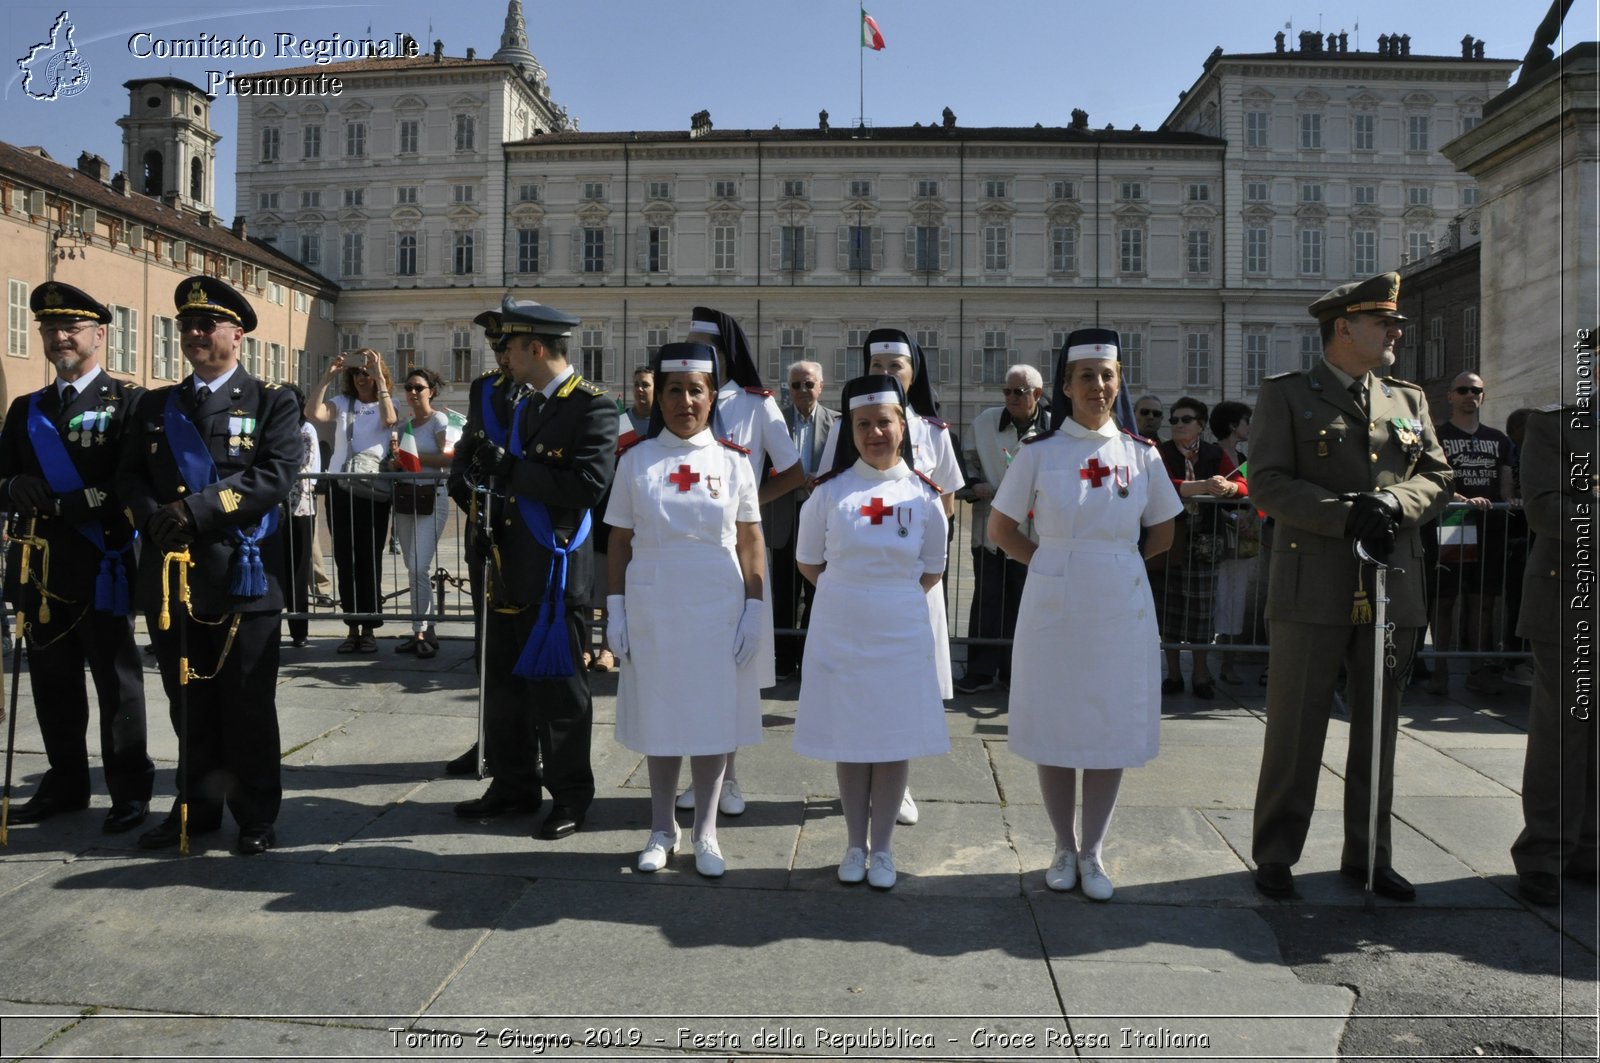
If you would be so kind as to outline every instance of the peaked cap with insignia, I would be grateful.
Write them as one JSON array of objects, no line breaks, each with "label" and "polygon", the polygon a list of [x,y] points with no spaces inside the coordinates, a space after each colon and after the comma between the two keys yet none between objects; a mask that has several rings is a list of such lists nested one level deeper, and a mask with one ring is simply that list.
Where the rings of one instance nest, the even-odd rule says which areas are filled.
[{"label": "peaked cap with insignia", "polygon": [[247,334],[257,327],[257,315],[244,296],[225,282],[217,278],[206,276],[193,276],[179,283],[174,294],[178,318],[204,316],[224,319],[240,326]]},{"label": "peaked cap with insignia", "polygon": [[1311,303],[1308,308],[1309,314],[1323,324],[1339,317],[1361,313],[1376,313],[1400,321],[1408,320],[1397,311],[1401,279],[1398,273],[1388,272],[1362,281],[1349,283],[1335,288]]},{"label": "peaked cap with insignia", "polygon": [[101,324],[110,324],[112,317],[109,309],[78,288],[61,282],[50,281],[34,289],[29,300],[30,309],[38,323],[68,323],[81,320],[91,320]]}]

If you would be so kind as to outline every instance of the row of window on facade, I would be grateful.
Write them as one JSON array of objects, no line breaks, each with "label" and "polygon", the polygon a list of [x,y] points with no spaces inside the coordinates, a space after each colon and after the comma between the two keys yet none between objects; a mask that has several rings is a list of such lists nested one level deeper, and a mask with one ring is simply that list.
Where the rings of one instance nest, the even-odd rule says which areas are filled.
[{"label": "row of window on facade", "polygon": [[[1372,112],[1359,112],[1349,117],[1349,148],[1354,151],[1373,152],[1380,150],[1378,114]],[[1434,123],[1432,115],[1410,114],[1405,117],[1404,149],[1410,153],[1425,153],[1434,149]],[[1254,109],[1243,112],[1244,148],[1264,150],[1272,148],[1271,137],[1272,114],[1265,110]],[[1304,111],[1297,116],[1298,147],[1302,150],[1322,150],[1326,147],[1324,139],[1325,115],[1318,111]],[[1458,118],[1461,134],[1470,131],[1481,122],[1481,115],[1475,112],[1463,112]]]},{"label": "row of window on facade", "polygon": [[[910,226],[905,233],[905,269],[914,274],[937,274],[952,268],[952,234],[947,226]],[[884,270],[884,232],[879,226],[846,226],[839,228],[835,264],[840,272],[865,273]],[[805,272],[819,268],[818,234],[812,226],[778,226],[769,244],[771,271],[788,273]],[[614,228],[582,225],[571,232],[570,270],[578,274],[608,274],[616,269]],[[512,230],[512,273],[541,274],[551,268],[549,232],[538,227]],[[442,271],[456,276],[474,275],[487,267],[480,254],[482,235],[479,230],[455,230],[445,233],[447,260]],[[1323,226],[1298,226],[1294,233],[1295,273],[1320,278],[1327,271],[1328,232]],[[648,274],[671,273],[671,230],[664,226],[642,226],[636,236],[637,269]],[[1116,273],[1128,276],[1145,276],[1149,266],[1147,228],[1141,224],[1119,227],[1116,236]],[[1047,230],[1049,273],[1070,276],[1080,272],[1080,227],[1065,224]],[[1273,253],[1278,241],[1270,224],[1251,224],[1244,229],[1244,270],[1247,275],[1267,276],[1273,272]],[[426,274],[426,234],[404,230],[388,238],[394,252],[388,272],[402,277]],[[1014,236],[1008,224],[981,227],[981,270],[1000,274],[1012,269]],[[1380,270],[1379,235],[1375,224],[1355,227],[1348,232],[1349,273],[1368,276]],[[740,270],[740,233],[737,225],[711,226],[708,273],[733,274]],[[1183,234],[1183,267],[1186,275],[1209,276],[1215,265],[1213,230],[1189,227]],[[346,230],[338,234],[340,277],[359,277],[368,274],[366,233]],[[1434,239],[1430,229],[1412,228],[1405,233],[1405,261],[1418,261],[1432,252]],[[309,267],[322,266],[324,234],[320,231],[300,233],[297,257]]]},{"label": "row of window on facade", "polygon": [[[477,120],[475,115],[459,113],[452,115],[450,143],[454,152],[467,153],[477,151]],[[423,126],[421,119],[401,119],[396,126],[396,155],[421,155]],[[368,158],[369,123],[361,121],[344,122],[343,158]],[[307,123],[300,127],[300,160],[319,160],[324,158],[325,126],[320,123]],[[259,162],[274,163],[282,161],[284,131],[281,126],[269,125],[261,129]]]}]

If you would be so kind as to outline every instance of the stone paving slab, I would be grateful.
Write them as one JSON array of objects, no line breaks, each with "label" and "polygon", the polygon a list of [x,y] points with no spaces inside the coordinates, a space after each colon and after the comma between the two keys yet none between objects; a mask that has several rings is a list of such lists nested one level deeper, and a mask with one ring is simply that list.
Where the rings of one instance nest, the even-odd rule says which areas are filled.
[{"label": "stone paving slab", "polygon": [[[1104,1046],[1081,1049],[1083,1059],[1182,1058],[1333,1059],[1356,995],[1343,986],[1306,985],[1294,980],[1239,977],[1180,969],[1157,963],[1121,963],[1075,957],[1062,962],[1053,956],[1051,962],[1060,980],[1063,1005],[1075,1033],[1102,1039]],[[1184,1039],[1206,1037],[1206,1047]],[[1160,1002],[1173,1002],[1170,1011],[1159,1007]]]},{"label": "stone paving slab", "polygon": [[1233,978],[1298,983],[1284,964],[1271,928],[1255,912],[1238,909],[1207,909],[1153,904],[1137,906],[1093,903],[1060,903],[1069,897],[1039,890],[1030,894],[1041,937],[1053,963],[1061,965],[1066,978],[1076,978],[1069,964],[1079,958],[1108,964],[1159,965],[1177,971],[1208,972]]},{"label": "stone paving slab", "polygon": [[[1018,896],[1020,867],[1007,835],[1005,822],[998,805],[919,801],[921,816],[916,826],[898,826],[893,830],[891,846],[899,879],[894,889],[895,895],[1001,898]],[[795,859],[794,886],[825,894],[858,893],[863,887],[845,887],[837,881],[837,866],[846,849],[846,829],[838,800],[813,800],[807,803],[806,818]]]},{"label": "stone paving slab", "polygon": [[444,763],[463,751],[470,742],[472,729],[455,716],[429,716],[409,713],[361,712],[348,717],[313,741],[296,748],[286,745],[285,766],[305,768],[328,768],[350,773],[421,780],[442,775]]},{"label": "stone paving slab", "polygon": [[[1492,797],[1507,795],[1506,787],[1457,762],[1448,753],[1413,740],[1403,733],[1396,744],[1394,780],[1396,801],[1415,796]],[[1331,729],[1324,747],[1323,764],[1343,778],[1349,745],[1346,734],[1335,735]]]},{"label": "stone paving slab", "polygon": [[286,1059],[324,1059],[417,1058],[421,1053],[396,1047],[388,1026],[409,1023],[407,1018],[324,1019],[320,1017],[248,1018],[145,1014],[137,1012],[104,1010],[79,1020],[40,1052],[45,1057],[118,1059],[136,1045],[142,1057],[174,1059],[226,1059],[231,1063],[271,1063]]},{"label": "stone paving slab", "polygon": [[1513,746],[1502,747],[1450,747],[1445,750],[1453,760],[1477,772],[1513,793],[1520,795],[1526,754],[1525,737]]},{"label": "stone paving slab", "polygon": [[142,859],[123,853],[100,853],[59,868],[44,882],[8,895],[7,963],[0,965],[0,998],[40,1004],[93,1004],[126,1009],[221,1014],[333,1014],[368,1011],[416,1013],[528,887],[517,879],[419,873],[398,877],[378,870],[311,865],[270,855],[248,860],[227,856]]},{"label": "stone paving slab", "polygon": [[665,1011],[710,1015],[745,1014],[785,1016],[1057,1013],[1054,987],[1040,957],[1037,932],[1025,901],[932,897],[854,890],[827,895],[796,892],[775,905],[766,890],[675,890],[668,905],[650,891],[605,884],[540,882],[497,920],[494,932],[427,1010],[427,1015],[562,1013],[610,1015]]},{"label": "stone paving slab", "polygon": [[36,1054],[61,1031],[69,1028],[81,1020],[81,1012],[48,1006],[23,1004],[10,1001],[0,1001],[0,1057],[9,1060],[28,1054]]}]

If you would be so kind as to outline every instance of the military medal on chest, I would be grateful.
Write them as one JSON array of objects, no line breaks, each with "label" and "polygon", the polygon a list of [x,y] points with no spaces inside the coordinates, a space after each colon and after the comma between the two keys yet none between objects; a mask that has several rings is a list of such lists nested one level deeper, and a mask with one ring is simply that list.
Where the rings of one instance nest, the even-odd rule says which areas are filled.
[{"label": "military medal on chest", "polygon": [[1120,465],[1112,467],[1112,476],[1113,482],[1116,486],[1118,496],[1124,498],[1128,497],[1131,484],[1131,467]]},{"label": "military medal on chest", "polygon": [[239,456],[244,449],[252,449],[254,443],[253,436],[256,425],[255,418],[244,416],[240,410],[229,416],[228,429],[228,452],[230,456]]},{"label": "military medal on chest", "polygon": [[909,536],[910,528],[914,518],[911,505],[896,506],[897,535],[903,539]]},{"label": "military medal on chest", "polygon": [[722,477],[708,475],[704,478],[707,486],[708,493],[712,499],[720,498],[720,490]]}]

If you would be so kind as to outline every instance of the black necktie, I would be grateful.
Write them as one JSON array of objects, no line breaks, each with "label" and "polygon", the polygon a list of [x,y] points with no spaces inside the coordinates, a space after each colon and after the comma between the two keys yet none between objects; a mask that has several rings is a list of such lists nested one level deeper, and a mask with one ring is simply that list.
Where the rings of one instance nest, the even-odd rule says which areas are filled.
[{"label": "black necktie", "polygon": [[1365,416],[1368,410],[1366,390],[1361,380],[1357,380],[1350,386],[1349,390],[1356,404]]},{"label": "black necktie", "polygon": [[78,393],[74,385],[68,384],[61,389],[60,398],[61,408],[66,410],[75,400]]},{"label": "black necktie", "polygon": [[541,391],[534,391],[528,398],[531,409],[536,414],[547,401],[547,396]]},{"label": "black necktie", "polygon": [[208,385],[202,384],[195,388],[194,396],[195,398],[195,404],[197,408],[203,406],[210,397],[212,392]]}]

